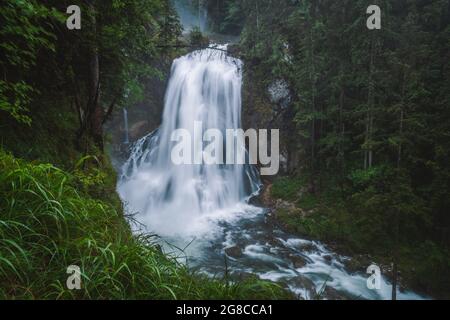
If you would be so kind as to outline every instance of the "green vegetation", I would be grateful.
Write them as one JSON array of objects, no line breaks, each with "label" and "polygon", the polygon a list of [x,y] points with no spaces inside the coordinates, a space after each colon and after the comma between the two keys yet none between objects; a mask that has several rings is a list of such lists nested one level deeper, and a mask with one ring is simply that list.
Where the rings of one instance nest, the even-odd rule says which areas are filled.
[{"label": "green vegetation", "polygon": [[[155,237],[133,235],[116,190],[116,175],[104,150],[103,126],[115,109],[140,103],[155,104],[153,87],[163,81],[169,62],[179,53],[176,48],[181,31],[180,23],[168,0],[98,1],[81,2],[82,30],[69,31],[65,25],[66,9],[73,2],[56,0],[42,1],[3,1],[0,6],[1,35],[0,56],[0,183],[0,299],[264,299],[289,298],[285,290],[274,284],[253,278],[237,283],[222,278],[212,279],[190,271],[173,257],[162,254]],[[69,291],[66,286],[67,268],[71,265],[80,266],[82,273],[82,290]]]},{"label": "green vegetation", "polygon": [[[215,31],[226,34],[239,35],[243,29],[246,16],[246,4],[251,1],[218,0],[213,1],[205,1],[203,4],[209,12],[211,28]],[[196,0],[199,1],[202,3],[202,0]],[[256,5],[256,1],[254,1]]]},{"label": "green vegetation", "polygon": [[190,31],[189,36],[189,43],[192,47],[197,48],[197,47],[200,48],[207,47],[209,43],[209,39],[203,35],[203,34],[200,29],[201,28],[195,27]]},{"label": "green vegetation", "polygon": [[[175,260],[162,254],[151,236],[134,236],[119,209],[103,201],[98,200],[83,192],[79,185],[86,184],[86,180],[69,174],[48,164],[33,164],[17,159],[1,151],[0,156],[0,223],[0,298],[7,299],[208,299],[263,299],[287,297],[283,290],[276,285],[252,279],[235,284],[221,280],[213,280],[193,274]],[[82,290],[69,291],[66,286],[66,268],[71,265],[81,266],[82,274]],[[93,186],[91,180],[88,185]]]},{"label": "green vegetation", "polygon": [[27,114],[29,104],[33,93],[37,90],[24,79],[25,74],[29,72],[31,68],[36,66],[38,53],[43,48],[49,52],[55,52],[55,47],[54,42],[55,38],[54,34],[44,27],[45,23],[53,22],[63,16],[56,11],[39,4],[34,1],[25,2],[23,1],[16,1],[2,5],[0,13],[0,20],[2,24],[0,31],[0,37],[2,40],[0,54],[0,69],[2,70],[3,76],[0,82],[0,112],[6,113],[19,122],[23,123],[30,124],[31,120]]},{"label": "green vegetation", "polygon": [[287,177],[281,177],[275,181],[273,185],[272,191],[272,195],[273,197],[292,201],[297,199],[298,195],[298,193],[302,185],[300,180],[295,179],[290,179]]},{"label": "green vegetation", "polygon": [[[93,154],[93,146],[103,152],[104,145],[103,125],[117,108],[133,105],[144,100],[146,88],[150,86],[152,81],[162,78],[163,65],[166,59],[170,59],[177,51],[170,46],[178,42],[181,31],[181,26],[169,0],[97,1],[84,2],[80,3],[82,15],[82,30],[69,30],[66,26],[66,10],[73,2],[50,0],[42,1],[28,0],[2,3],[0,13],[2,43],[0,49],[0,69],[2,76],[0,94],[0,127],[3,132],[17,127],[17,121],[29,125],[38,117],[37,126],[45,126],[45,120],[40,114],[50,115],[49,108],[54,110],[63,109],[64,124],[77,128],[72,134],[78,150],[84,154]],[[14,147],[14,143],[8,141],[4,143]]]}]

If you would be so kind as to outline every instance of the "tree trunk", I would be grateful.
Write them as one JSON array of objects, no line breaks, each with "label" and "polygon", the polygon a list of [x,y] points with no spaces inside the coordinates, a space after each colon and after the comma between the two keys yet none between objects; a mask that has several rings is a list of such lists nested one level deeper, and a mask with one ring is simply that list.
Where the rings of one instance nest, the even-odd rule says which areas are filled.
[{"label": "tree trunk", "polygon": [[315,181],[316,171],[316,135],[316,123],[315,119],[316,105],[316,93],[315,68],[314,45],[314,35],[313,30],[314,16],[314,12],[310,17],[309,26],[310,30],[309,35],[310,39],[309,40],[309,55],[310,63],[309,74],[311,89],[311,111],[312,115],[311,126],[311,165],[312,175],[311,184],[313,193],[317,192],[316,191]]},{"label": "tree trunk", "polygon": [[[397,288],[398,268],[397,264],[398,258],[398,247],[400,228],[399,214],[397,210],[395,213],[395,221],[394,219],[395,227],[395,238],[393,258],[393,273],[392,278],[393,276],[392,293],[392,300],[397,300]],[[406,81],[405,76],[405,72],[403,75],[402,89],[402,93],[400,107],[399,135],[400,139],[398,146],[397,157],[397,164],[398,174],[400,174],[399,170],[401,167],[402,151],[403,141],[404,121],[405,87],[405,83]]]},{"label": "tree trunk", "polygon": [[102,151],[104,150],[103,139],[103,126],[104,112],[100,102],[101,95],[100,94],[100,72],[99,57],[97,41],[97,25],[95,7],[95,1],[90,4],[90,8],[92,11],[92,24],[94,39],[89,55],[90,62],[89,65],[90,69],[89,90],[89,102],[88,104],[89,116],[88,120],[89,124],[90,133],[97,147]]},{"label": "tree trunk", "polygon": [[340,136],[338,144],[338,163],[340,175],[340,183],[341,191],[343,191],[344,187],[343,183],[345,174],[345,151],[344,147],[345,131],[344,115],[345,91],[344,86],[342,83],[341,85],[339,97],[339,119],[338,126],[337,131],[338,129],[338,135]]},{"label": "tree trunk", "polygon": [[257,34],[259,34],[260,28],[259,10],[258,1],[255,1],[256,7],[256,22],[257,30]]},{"label": "tree trunk", "polygon": [[374,119],[373,115],[374,103],[374,83],[373,79],[374,65],[374,55],[375,47],[374,38],[372,35],[371,39],[370,58],[369,76],[368,87],[368,96],[366,116],[366,127],[365,150],[364,169],[370,169],[373,164],[373,151],[372,147],[373,131],[373,127]]}]

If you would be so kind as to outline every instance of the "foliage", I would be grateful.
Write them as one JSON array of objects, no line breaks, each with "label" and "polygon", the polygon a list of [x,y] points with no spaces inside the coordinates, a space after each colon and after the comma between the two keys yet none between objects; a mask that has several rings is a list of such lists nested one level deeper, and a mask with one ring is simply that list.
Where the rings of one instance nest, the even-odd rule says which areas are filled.
[{"label": "foliage", "polygon": [[45,27],[49,22],[58,20],[61,16],[54,10],[48,8],[36,1],[10,1],[2,6],[0,12],[0,23],[2,27],[0,31],[0,69],[2,76],[2,80],[0,80],[0,112],[4,112],[20,122],[30,124],[31,120],[27,113],[32,95],[35,91],[33,87],[27,80],[27,73],[37,64],[38,56],[42,50],[51,51],[55,50],[54,44],[55,36],[51,28]]},{"label": "foliage", "polygon": [[[132,105],[145,99],[144,93],[146,84],[154,78],[161,79],[161,56],[170,56],[175,50],[170,47],[176,43],[181,32],[181,26],[169,0],[95,1],[80,4],[82,15],[82,30],[68,30],[66,26],[66,9],[73,2],[49,0],[42,1],[29,0],[3,2],[0,6],[1,37],[0,54],[0,70],[3,76],[0,85],[0,122],[14,127],[13,120],[30,125],[33,119],[42,109],[42,104],[53,103],[62,96],[68,97],[73,111],[79,113],[78,135],[97,121],[103,122],[107,119],[96,119],[88,107],[93,104],[92,86],[100,88],[98,99],[100,111],[96,117],[101,117],[108,114],[114,106],[126,103]],[[95,63],[94,55],[98,55],[99,67],[99,83],[95,84]],[[60,103],[67,103],[66,98]]]},{"label": "foliage", "polygon": [[204,36],[200,29],[201,28],[195,27],[190,31],[189,36],[189,42],[191,46],[196,47],[202,48],[203,47],[208,46],[209,42],[208,38]]},{"label": "foliage", "polygon": [[283,177],[275,180],[272,187],[271,192],[273,197],[281,199],[294,201],[298,199],[299,194],[298,194],[302,184],[300,180],[292,179],[287,178],[289,177]]},{"label": "foliage", "polygon": [[[217,299],[251,298],[259,299],[287,297],[283,290],[276,285],[252,279],[238,284],[228,284],[223,281],[206,279],[202,276],[193,274],[173,258],[167,257],[159,250],[154,236],[133,236],[124,218],[116,208],[104,202],[97,200],[74,188],[76,178],[48,164],[32,164],[16,159],[0,151],[0,235],[0,298],[49,299]],[[71,265],[78,265],[82,271],[82,290],[69,291],[66,286],[66,268]]]},{"label": "foliage", "polygon": [[[307,179],[307,190],[311,195],[304,194],[297,205],[309,207],[315,203],[307,197],[320,198],[320,214],[305,220],[290,222],[300,225],[321,238],[347,242],[359,252],[378,252],[392,261],[401,248],[414,248],[426,241],[433,244],[438,252],[446,252],[450,247],[450,221],[448,212],[450,188],[449,149],[450,115],[448,106],[450,99],[448,59],[442,58],[449,53],[450,14],[448,1],[332,1],[286,0],[276,1],[241,2],[248,9],[240,47],[246,62],[247,73],[257,77],[251,80],[263,88],[275,80],[282,79],[288,83],[293,97],[291,106],[278,115],[286,129],[281,143],[288,145],[289,153],[300,159],[293,169],[297,175]],[[382,30],[368,30],[366,26],[366,8],[373,3],[379,5],[382,11]],[[297,193],[286,186],[294,186],[299,182],[292,181],[275,190],[275,195],[282,197]],[[439,286],[430,276],[426,276],[420,283],[435,283],[428,286],[445,293],[445,286]],[[418,279],[419,275],[410,273],[411,278]],[[446,263],[436,262],[443,267]]]},{"label": "foliage", "polygon": [[208,11],[210,18],[213,30],[224,34],[239,35],[243,28],[246,18],[246,5],[248,1],[220,0],[213,0],[211,1],[207,1],[204,5]]}]

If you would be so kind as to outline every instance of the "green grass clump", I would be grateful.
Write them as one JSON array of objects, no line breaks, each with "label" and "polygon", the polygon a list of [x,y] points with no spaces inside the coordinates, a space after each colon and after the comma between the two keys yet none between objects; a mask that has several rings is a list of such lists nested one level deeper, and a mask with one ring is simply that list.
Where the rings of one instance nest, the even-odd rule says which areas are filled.
[{"label": "green grass clump", "polygon": [[[285,291],[276,285],[254,279],[234,284],[208,278],[193,273],[160,251],[151,236],[134,236],[121,212],[115,206],[96,199],[81,191],[77,191],[75,177],[50,165],[31,163],[16,159],[0,150],[0,299],[270,299],[287,297]],[[71,265],[80,266],[82,274],[82,290],[69,291],[66,286],[67,268]]]}]

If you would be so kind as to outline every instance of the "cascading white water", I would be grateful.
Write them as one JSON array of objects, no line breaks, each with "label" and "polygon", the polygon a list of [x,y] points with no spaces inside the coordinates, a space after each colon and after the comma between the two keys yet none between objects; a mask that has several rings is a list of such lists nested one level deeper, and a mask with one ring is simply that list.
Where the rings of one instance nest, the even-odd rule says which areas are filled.
[{"label": "cascading white water", "polygon": [[[255,169],[249,166],[237,165],[174,165],[171,159],[172,150],[176,143],[171,141],[172,133],[178,129],[185,129],[195,136],[194,122],[203,123],[203,130],[218,129],[225,135],[227,129],[237,129],[241,127],[241,89],[242,77],[241,73],[242,61],[228,56],[223,50],[227,47],[218,47],[219,50],[211,48],[194,52],[174,61],[165,100],[163,119],[160,129],[137,142],[132,150],[130,158],[124,166],[119,192],[130,211],[138,213],[138,219],[152,231],[164,236],[174,236],[182,234],[198,232],[198,224],[207,217],[220,214],[245,201],[249,196],[257,191],[260,185],[259,178]],[[203,155],[202,146],[193,150],[193,158]]]}]

